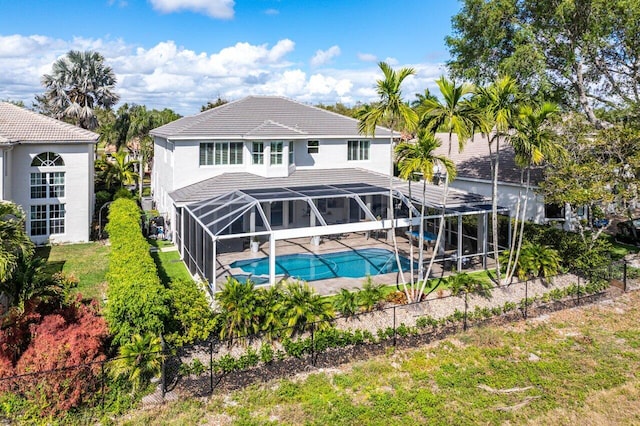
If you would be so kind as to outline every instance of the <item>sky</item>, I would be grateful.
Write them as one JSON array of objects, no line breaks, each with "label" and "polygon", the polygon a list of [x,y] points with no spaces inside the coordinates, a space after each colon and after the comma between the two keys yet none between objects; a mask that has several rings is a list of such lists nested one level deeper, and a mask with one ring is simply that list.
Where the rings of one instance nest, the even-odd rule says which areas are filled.
[{"label": "sky", "polygon": [[382,75],[376,63],[387,60],[394,68],[409,66],[415,68],[417,74],[404,81],[403,94],[409,100],[426,89],[435,90],[435,79],[446,73],[445,63],[449,56],[443,39],[451,33],[451,17],[459,11],[461,4],[456,0],[57,0],[0,0],[0,99],[24,102],[29,107],[35,95],[45,92],[39,79],[51,71],[52,63],[70,50],[93,50],[102,54],[115,72],[120,103],[141,104],[157,109],[170,108],[183,115],[198,113],[202,105],[219,98],[234,100],[249,95],[279,95],[312,104],[371,102],[376,99],[375,83]]}]

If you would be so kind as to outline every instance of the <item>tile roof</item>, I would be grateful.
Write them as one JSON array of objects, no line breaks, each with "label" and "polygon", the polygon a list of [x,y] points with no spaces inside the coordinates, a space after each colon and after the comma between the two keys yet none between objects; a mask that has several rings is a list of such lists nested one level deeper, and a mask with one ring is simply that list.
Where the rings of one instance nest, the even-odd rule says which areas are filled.
[{"label": "tile roof", "polygon": [[[270,96],[250,96],[200,113],[196,115],[182,118],[151,131],[152,135],[173,139],[220,138],[224,137],[237,139],[263,137],[296,137],[300,138],[326,136],[345,137],[362,137],[358,131],[358,120],[282,97]],[[379,126],[376,131],[376,137],[389,137],[391,131]]]},{"label": "tile roof", "polygon": [[82,142],[87,143],[96,142],[100,135],[95,133],[61,121],[34,112],[7,102],[0,102],[0,143],[29,142]]},{"label": "tile roof", "polygon": [[[176,203],[189,203],[206,200],[238,190],[292,188],[319,185],[331,185],[364,183],[385,188],[389,187],[389,176],[362,169],[348,168],[346,169],[330,169],[320,170],[316,169],[302,170],[297,170],[287,177],[278,177],[268,178],[244,172],[240,173],[226,173],[176,190],[169,194]],[[487,203],[488,199],[483,196],[449,188],[447,207],[453,207],[465,205]],[[425,198],[428,205],[441,206],[443,186],[427,185]],[[408,197],[408,183],[394,177],[394,189],[398,190]],[[415,184],[412,193],[413,198],[418,200],[422,197],[421,191],[416,191]]]},{"label": "tile roof", "polygon": [[[459,147],[457,135],[452,134],[451,153],[449,156],[449,135],[446,133],[437,133],[436,137],[442,141],[442,146],[436,150],[437,154],[449,157],[456,165],[459,178],[470,178],[491,181],[491,171],[489,145],[486,137],[479,134],[474,135],[473,139],[467,142],[462,152],[459,151]],[[521,170],[515,163],[515,153],[513,149],[510,145],[501,142],[500,151],[499,176],[499,182],[519,184],[521,176]],[[535,184],[543,180],[543,167],[537,167],[532,169],[531,176],[531,183]],[[495,154],[495,146],[492,146],[492,154]]]}]

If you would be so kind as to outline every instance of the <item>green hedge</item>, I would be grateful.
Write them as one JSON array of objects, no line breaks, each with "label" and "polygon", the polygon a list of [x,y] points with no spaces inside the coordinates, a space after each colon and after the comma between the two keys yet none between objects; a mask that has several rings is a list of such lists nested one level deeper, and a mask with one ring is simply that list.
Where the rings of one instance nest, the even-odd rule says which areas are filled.
[{"label": "green hedge", "polygon": [[133,333],[143,335],[149,333],[157,335],[163,332],[165,322],[169,314],[168,302],[166,292],[158,277],[156,266],[149,252],[149,245],[142,234],[140,226],[140,211],[135,201],[128,199],[118,199],[111,204],[108,223],[106,229],[110,238],[111,248],[107,278],[109,286],[107,291],[106,318],[116,346],[128,342]]}]

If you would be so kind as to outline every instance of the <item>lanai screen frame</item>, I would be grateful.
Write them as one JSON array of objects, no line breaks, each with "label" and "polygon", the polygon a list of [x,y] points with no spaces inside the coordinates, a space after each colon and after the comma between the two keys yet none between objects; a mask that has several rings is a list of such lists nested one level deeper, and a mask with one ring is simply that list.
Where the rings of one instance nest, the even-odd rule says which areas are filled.
[{"label": "lanai screen frame", "polygon": [[[275,266],[277,241],[287,239],[392,229],[391,220],[377,218],[360,196],[374,195],[389,196],[389,188],[363,183],[344,183],[328,185],[312,185],[301,187],[246,189],[239,189],[205,200],[191,203],[176,207],[176,240],[183,260],[192,274],[197,274],[209,283],[209,287],[212,294],[216,292],[217,266],[217,243],[222,240],[268,236],[269,240],[269,284],[274,285],[276,281]],[[314,226],[273,229],[261,203],[277,202],[305,201],[319,224]],[[462,217],[470,215],[483,215],[484,230],[488,231],[488,215],[492,213],[491,206],[484,201],[470,204],[446,206],[444,216],[441,205],[425,202],[427,208],[439,210],[438,214],[425,215],[422,220],[438,219],[458,217],[456,269],[461,270],[464,257],[462,250]],[[329,224],[315,204],[315,200],[334,198],[354,199],[368,220],[354,223]],[[419,210],[413,205],[423,203],[418,194],[412,194],[412,202],[399,190],[393,189],[394,204],[399,201],[408,208],[412,209],[413,218],[395,218],[395,228],[405,228],[411,225],[416,226],[421,222]],[[266,230],[245,232],[227,233],[230,226],[253,208],[259,214]],[[488,232],[484,232],[483,251],[474,255],[482,255],[485,268],[488,252]],[[498,214],[510,216],[508,208],[498,207]],[[509,220],[508,238],[511,239],[511,225]]]}]

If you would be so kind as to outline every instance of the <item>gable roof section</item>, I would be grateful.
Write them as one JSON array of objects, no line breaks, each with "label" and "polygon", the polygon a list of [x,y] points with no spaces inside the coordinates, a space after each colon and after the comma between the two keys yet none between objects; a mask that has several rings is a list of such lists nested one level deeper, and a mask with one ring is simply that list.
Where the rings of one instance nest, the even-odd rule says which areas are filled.
[{"label": "gable roof section", "polygon": [[[267,138],[290,137],[297,138],[327,136],[342,137],[363,137],[358,130],[358,120],[282,97],[270,96],[250,96],[220,106],[189,117],[182,118],[151,131],[152,135],[174,140],[183,139],[199,139],[232,138],[237,139],[262,137]],[[376,137],[390,137],[390,130],[379,126],[376,130]]]},{"label": "gable roof section", "polygon": [[[480,134],[475,134],[473,138],[466,143],[462,152],[459,151],[459,144],[457,135],[453,134],[451,144],[451,155],[449,155],[449,133],[437,133],[436,137],[442,142],[442,146],[436,150],[437,155],[447,156],[453,161],[457,169],[458,178],[467,178],[492,181],[490,155],[495,155],[495,145],[490,153],[487,138]],[[515,152],[511,146],[501,141],[499,171],[498,182],[520,184],[521,170],[515,163]],[[531,171],[531,183],[535,185],[543,180],[543,167],[534,167]]]},{"label": "gable roof section", "polygon": [[98,140],[99,135],[95,133],[61,121],[40,114],[12,104],[7,102],[0,102],[0,143],[58,142],[71,142],[94,143]]}]

